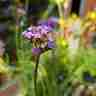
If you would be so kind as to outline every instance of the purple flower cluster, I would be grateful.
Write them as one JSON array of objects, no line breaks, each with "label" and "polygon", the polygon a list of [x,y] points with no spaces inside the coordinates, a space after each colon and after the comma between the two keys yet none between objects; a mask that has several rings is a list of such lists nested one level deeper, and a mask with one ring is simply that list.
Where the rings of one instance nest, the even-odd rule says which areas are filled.
[{"label": "purple flower cluster", "polygon": [[42,39],[43,36],[47,36],[48,33],[52,32],[52,28],[44,25],[40,25],[36,27],[34,26],[29,27],[27,30],[22,33],[22,35],[26,38],[30,40],[31,38],[31,40],[34,39],[39,39],[37,38]]},{"label": "purple flower cluster", "polygon": [[40,54],[45,51],[46,51],[47,48],[47,50],[50,49],[54,48],[54,42],[53,35],[53,31],[52,33],[53,29],[49,26],[43,25],[39,25],[37,26],[32,26],[27,29],[27,30],[22,33],[23,37],[31,41],[33,45],[32,52],[35,56],[36,55]]}]

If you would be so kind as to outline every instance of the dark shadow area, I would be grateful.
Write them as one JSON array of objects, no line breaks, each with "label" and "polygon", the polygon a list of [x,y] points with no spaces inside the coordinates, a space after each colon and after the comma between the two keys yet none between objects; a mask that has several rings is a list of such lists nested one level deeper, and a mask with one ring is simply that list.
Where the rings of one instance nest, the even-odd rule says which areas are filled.
[{"label": "dark shadow area", "polygon": [[79,15],[79,12],[81,0],[72,0],[72,6],[71,13],[77,13],[75,14]]},{"label": "dark shadow area", "polygon": [[28,16],[32,21],[35,26],[40,16],[41,12],[43,13],[47,8],[49,3],[48,0],[29,0],[28,12]]},{"label": "dark shadow area", "polygon": [[6,49],[5,53],[7,53],[9,57],[10,60],[8,61],[11,63],[13,63],[13,53],[14,49],[16,54],[16,49],[15,51],[16,47],[15,34],[15,33],[13,29],[13,28],[10,27],[14,26],[15,22],[13,15],[12,10],[11,8],[14,0],[0,0],[0,39],[3,40],[6,46],[5,51]]}]

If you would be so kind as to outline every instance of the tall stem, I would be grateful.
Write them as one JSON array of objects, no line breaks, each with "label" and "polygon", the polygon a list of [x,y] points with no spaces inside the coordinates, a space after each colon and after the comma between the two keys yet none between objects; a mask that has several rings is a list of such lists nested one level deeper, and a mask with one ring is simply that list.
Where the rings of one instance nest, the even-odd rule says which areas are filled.
[{"label": "tall stem", "polygon": [[[40,59],[40,55],[39,55],[36,57],[36,66],[35,66],[35,73],[34,73],[34,87],[35,87],[35,94],[37,94],[37,76],[38,76],[38,65],[39,65],[39,59]],[[37,96],[37,95],[36,96]]]}]

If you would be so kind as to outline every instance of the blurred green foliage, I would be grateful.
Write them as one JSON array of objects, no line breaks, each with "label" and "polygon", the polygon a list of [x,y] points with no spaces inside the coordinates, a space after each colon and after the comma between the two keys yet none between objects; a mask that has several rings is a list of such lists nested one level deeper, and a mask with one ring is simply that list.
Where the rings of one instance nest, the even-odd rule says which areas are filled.
[{"label": "blurred green foliage", "polygon": [[[37,84],[38,88],[37,94],[39,94],[36,96],[59,96],[57,95],[64,96],[70,96],[67,94],[72,93],[72,83],[76,80],[77,80],[85,84],[86,83],[88,83],[83,80],[83,76],[82,76],[84,71],[89,71],[92,76],[96,76],[96,59],[95,61],[96,55],[95,56],[96,50],[92,49],[87,49],[87,50],[83,48],[79,48],[75,58],[74,60],[71,60],[68,54],[68,48],[67,44],[63,43],[65,42],[64,39],[60,38],[58,38],[56,42],[56,48],[41,55],[39,63],[38,76]],[[20,72],[19,75],[17,73],[17,77],[19,76],[20,79],[22,83],[22,88],[20,89],[24,88],[24,90],[26,93],[27,94],[23,96],[35,96],[34,85],[34,76],[35,62],[32,61],[32,57],[31,50],[32,46],[29,41],[23,40],[22,48],[21,49],[17,49],[18,61],[18,68]]]}]

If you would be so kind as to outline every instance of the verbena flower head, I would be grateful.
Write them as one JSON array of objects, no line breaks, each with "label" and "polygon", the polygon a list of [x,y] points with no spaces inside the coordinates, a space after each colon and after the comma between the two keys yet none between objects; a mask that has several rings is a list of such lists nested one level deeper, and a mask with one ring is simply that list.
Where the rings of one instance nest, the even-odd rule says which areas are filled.
[{"label": "verbena flower head", "polygon": [[36,54],[40,54],[44,51],[46,51],[46,49],[52,49],[54,46],[54,39],[52,35],[53,35],[53,34],[52,30],[53,31],[52,27],[44,25],[40,25],[36,26],[32,26],[27,29],[27,30],[22,33],[23,37],[31,41],[33,45],[32,52],[32,53],[36,55]]}]

